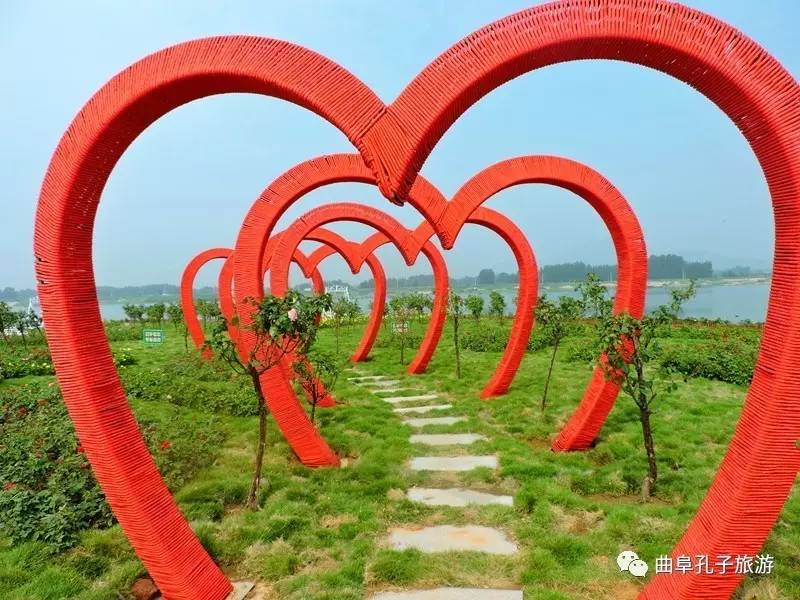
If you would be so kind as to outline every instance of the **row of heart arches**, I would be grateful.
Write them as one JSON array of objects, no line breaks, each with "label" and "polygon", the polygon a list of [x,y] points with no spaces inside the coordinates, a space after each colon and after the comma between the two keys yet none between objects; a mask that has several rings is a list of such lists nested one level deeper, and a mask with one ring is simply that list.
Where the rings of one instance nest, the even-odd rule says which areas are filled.
[{"label": "row of heart arches", "polygon": [[[185,103],[214,94],[245,92],[276,97],[313,111],[345,134],[358,153],[325,156],[301,163],[268,185],[247,213],[225,270],[235,292],[226,309],[239,315],[238,343],[248,349],[255,342],[247,326],[253,314],[244,299],[261,297],[265,267],[269,266],[271,292],[286,290],[289,265],[302,238],[329,237],[323,226],[344,218],[334,205],[317,208],[276,237],[275,224],[293,203],[315,188],[344,181],[375,184],[389,202],[410,204],[423,216],[423,224],[399,238],[399,227],[384,213],[356,205],[347,208],[347,218],[372,225],[379,233],[363,243],[333,241],[354,269],[369,261],[376,246],[394,242],[410,265],[422,252],[446,282],[446,265],[428,239],[436,234],[445,250],[452,248],[464,223],[475,222],[495,230],[513,248],[521,273],[536,266],[526,238],[481,204],[497,191],[522,183],[558,184],[587,200],[603,218],[614,242],[621,275],[614,308],[637,314],[643,310],[646,255],[642,233],[628,203],[602,175],[566,159],[539,156],[517,157],[492,166],[469,180],[450,201],[419,174],[424,162],[450,125],[475,102],[510,79],[555,63],[584,59],[614,59],[657,69],[691,85],[720,107],[744,134],[764,171],[774,209],[776,241],[773,279],[762,343],[752,382],[733,439],[706,496],[672,553],[693,555],[754,554],[761,548],[792,488],[800,466],[800,232],[800,89],[792,76],[762,48],[735,29],[706,14],[663,0],[558,0],[497,20],[460,41],[428,65],[391,104],[386,104],[348,71],[322,56],[287,42],[250,36],[226,36],[185,42],[143,58],[111,79],[82,108],[58,144],[43,182],[36,215],[34,246],[39,294],[56,372],[70,416],[99,483],[130,542],[167,599],[224,599],[232,585],[197,540],[164,484],[142,438],[116,372],[99,313],[92,263],[92,233],[101,193],[116,162],[135,138],[158,118]],[[309,420],[280,369],[271,369],[260,379],[274,417],[300,459],[307,465],[335,465],[336,457]],[[553,442],[556,450],[581,449],[593,441],[618,391],[596,371],[570,421]],[[730,598],[742,575],[656,574],[640,593],[644,599]],[[519,362],[519,345],[530,331],[532,311],[519,311],[514,323],[514,340],[483,392],[488,396],[504,392]],[[432,352],[440,332],[431,327],[422,346]],[[424,368],[426,353],[415,357],[416,368]]]}]

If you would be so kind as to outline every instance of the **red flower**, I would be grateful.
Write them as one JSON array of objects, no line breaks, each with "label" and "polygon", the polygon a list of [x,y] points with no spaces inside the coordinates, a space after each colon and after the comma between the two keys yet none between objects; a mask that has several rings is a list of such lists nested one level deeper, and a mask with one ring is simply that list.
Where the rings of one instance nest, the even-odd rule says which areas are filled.
[{"label": "red flower", "polygon": [[28,409],[25,407],[23,406],[18,408],[18,416],[22,417],[26,415],[28,413]]},{"label": "red flower", "polygon": [[17,484],[12,482],[8,482],[3,485],[3,490],[5,491],[9,491],[13,489],[17,486]]},{"label": "red flower", "polygon": [[76,453],[82,454],[86,452],[81,444],[79,444],[76,449]]},{"label": "red flower", "polygon": [[46,404],[46,399],[42,398],[42,399],[37,400],[37,404],[40,406],[42,406]]},{"label": "red flower", "polygon": [[161,443],[160,448],[163,451],[167,450],[171,447],[171,443],[167,440],[166,440]]}]

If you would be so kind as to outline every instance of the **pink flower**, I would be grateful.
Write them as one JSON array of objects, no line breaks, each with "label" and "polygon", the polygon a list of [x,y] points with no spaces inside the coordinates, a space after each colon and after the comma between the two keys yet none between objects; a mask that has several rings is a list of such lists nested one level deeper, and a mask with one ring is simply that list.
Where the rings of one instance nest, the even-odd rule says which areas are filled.
[{"label": "pink flower", "polygon": [[296,308],[291,308],[287,313],[289,318],[292,322],[296,321],[298,318],[298,312]]}]

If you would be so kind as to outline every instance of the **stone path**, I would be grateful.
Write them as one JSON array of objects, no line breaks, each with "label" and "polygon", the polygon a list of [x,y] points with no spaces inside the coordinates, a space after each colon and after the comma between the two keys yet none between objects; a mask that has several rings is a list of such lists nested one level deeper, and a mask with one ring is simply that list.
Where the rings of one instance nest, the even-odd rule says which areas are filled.
[{"label": "stone path", "polygon": [[444,456],[426,456],[413,458],[410,462],[410,469],[417,471],[441,471],[458,472],[469,471],[480,467],[497,468],[498,464],[497,457],[493,455],[479,456],[462,455],[450,457]]},{"label": "stone path", "polygon": [[418,413],[420,414],[430,412],[434,410],[442,410],[452,408],[452,404],[442,404],[438,405],[431,405],[399,408],[393,409],[393,412],[400,414],[414,413]]},{"label": "stone path", "polygon": [[382,398],[383,401],[393,404],[408,402],[423,401],[437,399],[437,394],[421,394],[423,395],[407,396],[383,397]]},{"label": "stone path", "polygon": [[425,418],[413,418],[404,420],[403,423],[412,427],[421,428],[430,425],[450,425],[461,422],[466,421],[467,417],[427,417]]},{"label": "stone path", "polygon": [[[436,553],[452,551],[463,551],[512,556],[519,552],[516,543],[504,532],[494,528],[476,525],[439,525],[427,527],[395,527],[388,532],[386,544],[397,550],[413,548],[425,553]],[[513,506],[513,497],[456,487],[443,489],[412,487],[407,491],[407,498],[411,501],[431,506],[464,507],[479,505]],[[523,596],[521,590],[440,587],[434,589],[380,592],[371,596],[371,600],[522,600]],[[409,461],[409,469],[413,471],[430,471],[456,473],[481,468],[497,469],[498,465],[497,455],[470,455],[436,456],[416,456]],[[453,408],[453,404],[438,402],[439,396],[434,393],[422,393],[411,396],[396,395],[392,396],[380,395],[381,400],[393,405],[418,402],[430,402],[420,406],[399,406],[392,411],[400,416],[426,413]],[[410,435],[410,443],[438,447],[463,446],[487,440],[485,436],[469,432],[428,434],[416,433]],[[401,382],[382,376],[361,375],[350,379],[355,384],[369,388],[373,394],[406,392],[409,388],[400,387]],[[431,425],[452,425],[468,421],[464,416],[405,418],[402,423],[413,428],[421,428]]]},{"label": "stone path", "polygon": [[480,440],[486,440],[486,437],[478,434],[464,433],[466,434],[414,434],[410,436],[411,443],[415,443],[434,446],[463,445],[468,445]]},{"label": "stone path", "polygon": [[470,505],[484,505],[493,504],[513,506],[513,497],[506,495],[495,495],[483,492],[459,488],[440,489],[412,487],[408,491],[407,495],[410,500],[433,506],[441,506],[464,507]]},{"label": "stone path", "polygon": [[383,592],[372,596],[372,600],[523,600],[522,590],[479,589],[475,588],[436,588],[436,589],[406,592]]}]

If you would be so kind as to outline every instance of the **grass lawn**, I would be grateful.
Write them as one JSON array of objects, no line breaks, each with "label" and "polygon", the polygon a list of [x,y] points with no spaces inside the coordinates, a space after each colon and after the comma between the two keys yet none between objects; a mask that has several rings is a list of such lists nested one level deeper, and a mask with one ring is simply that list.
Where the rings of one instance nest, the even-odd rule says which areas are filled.
[{"label": "grass lawn", "polygon": [[[414,447],[391,405],[340,377],[334,392],[340,406],[318,411],[320,428],[334,449],[348,461],[342,469],[311,470],[299,465],[271,422],[260,511],[241,508],[249,486],[258,419],[227,409],[227,397],[243,398],[243,383],[224,371],[187,359],[182,340],[168,329],[168,342],[148,349],[139,342],[114,342],[114,348],[131,348],[139,363],[126,368],[124,379],[166,368],[175,390],[207,389],[215,406],[175,399],[166,389],[131,399],[136,416],[154,419],[208,419],[213,412],[223,441],[218,454],[176,489],[176,499],[203,543],[232,578],[260,581],[264,598],[355,600],[381,589],[408,589],[434,586],[523,587],[526,599],[633,599],[643,584],[617,569],[615,558],[622,549],[633,549],[649,563],[672,548],[699,505],[722,457],[737,421],[746,387],[692,378],[661,402],[653,419],[660,478],[653,502],[640,504],[638,492],[646,467],[637,412],[631,400],[620,397],[595,448],[582,453],[553,454],[548,443],[578,403],[590,372],[587,365],[558,360],[545,415],[538,410],[549,357],[549,349],[527,354],[509,395],[486,402],[476,397],[501,355],[493,352],[463,352],[462,379],[456,379],[449,329],[425,375],[404,377],[398,349],[385,343],[377,344],[370,360],[357,368],[367,374],[398,375],[410,387],[437,393],[454,407],[435,416],[466,415],[469,422],[428,428],[424,432],[476,432],[489,439],[464,448]],[[144,572],[117,525],[106,530],[86,530],[76,548],[56,555],[37,542],[14,545],[0,536],[0,597],[8,600],[109,599],[127,598],[132,581]],[[521,546],[515,557],[457,553],[433,555],[387,549],[384,542],[389,527],[468,523],[502,528]],[[748,577],[735,597],[762,600],[800,598],[800,495],[794,491],[763,551],[776,557],[772,575]],[[514,495],[514,506],[432,507],[406,501],[404,491],[411,486],[458,486]],[[480,469],[466,473],[412,473],[405,465],[411,456],[454,453],[499,454],[499,470]],[[342,359],[358,342],[361,326],[343,327]],[[323,328],[318,344],[333,351],[333,331]],[[0,382],[0,394],[19,381]]]}]

